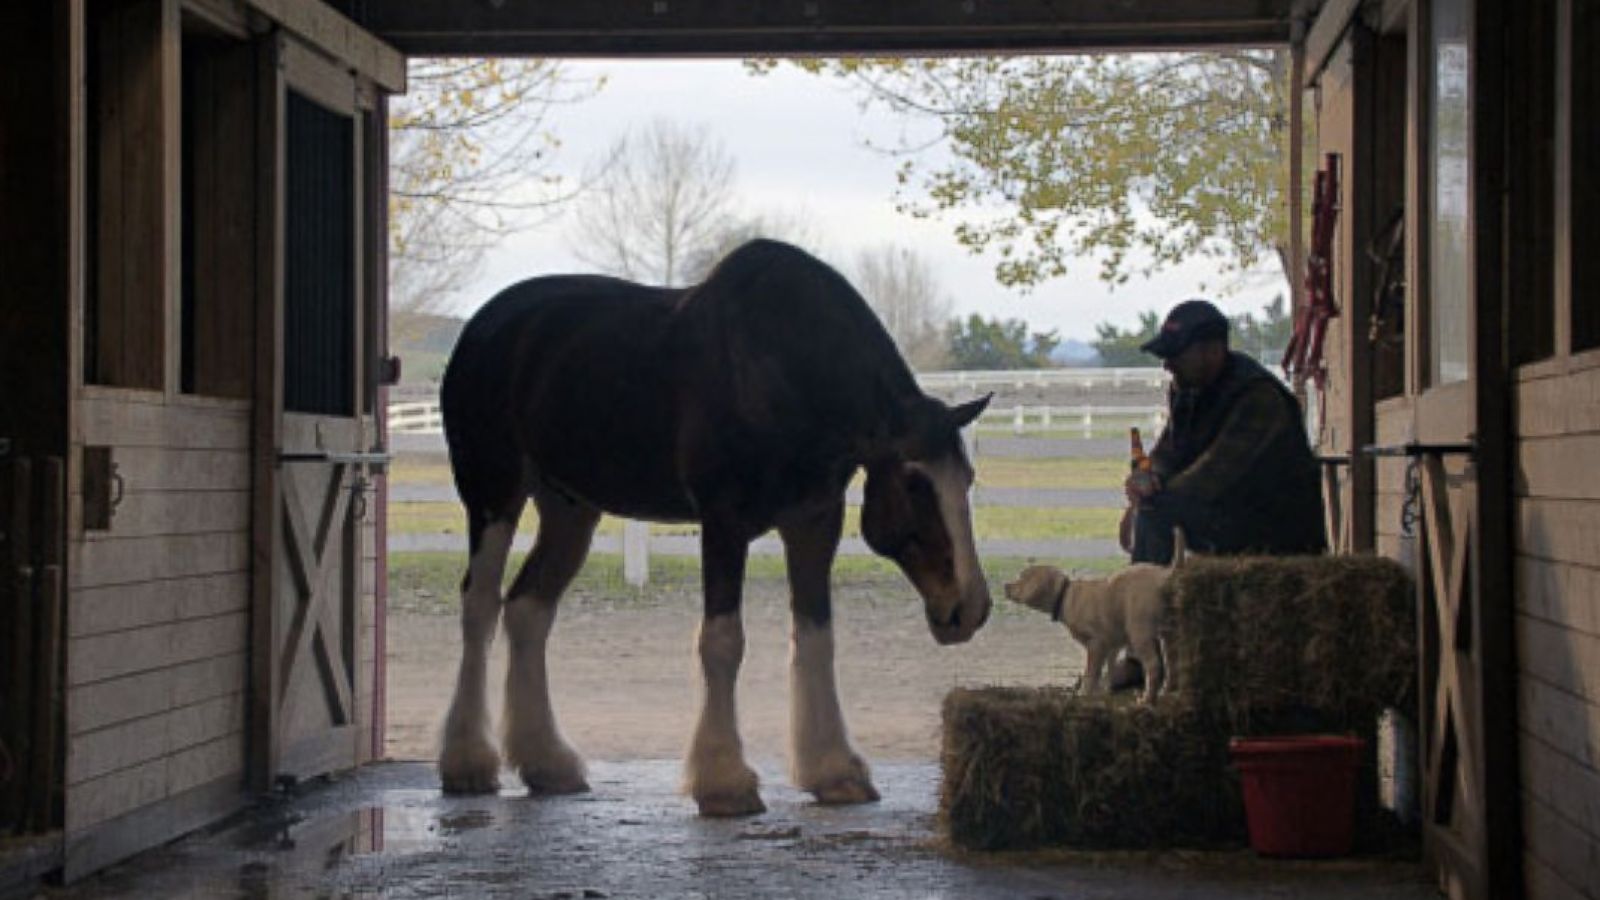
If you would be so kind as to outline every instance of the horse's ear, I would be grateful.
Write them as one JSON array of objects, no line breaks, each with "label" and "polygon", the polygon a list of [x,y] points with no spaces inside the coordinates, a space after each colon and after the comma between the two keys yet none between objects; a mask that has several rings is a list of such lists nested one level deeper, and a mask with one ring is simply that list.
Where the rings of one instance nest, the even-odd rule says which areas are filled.
[{"label": "horse's ear", "polygon": [[953,430],[958,430],[965,427],[977,419],[984,411],[993,397],[993,392],[979,399],[951,408],[946,415],[946,424]]}]

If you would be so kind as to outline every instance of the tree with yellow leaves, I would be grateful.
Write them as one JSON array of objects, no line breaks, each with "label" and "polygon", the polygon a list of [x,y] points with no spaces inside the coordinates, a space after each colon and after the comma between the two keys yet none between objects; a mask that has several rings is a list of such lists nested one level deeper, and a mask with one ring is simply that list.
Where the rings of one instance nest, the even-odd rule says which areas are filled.
[{"label": "tree with yellow leaves", "polygon": [[[911,130],[885,149],[901,157],[896,203],[912,216],[952,219],[955,237],[973,252],[994,252],[999,283],[1026,289],[1066,273],[1069,263],[1097,258],[1101,280],[1114,284],[1196,256],[1215,259],[1224,272],[1250,273],[1268,261],[1287,273],[1288,53],[1271,49],[1202,53],[801,60],[792,63],[813,73],[853,80],[861,89],[863,106],[884,108],[904,118]],[[780,63],[769,60],[749,63],[751,70],[764,73]],[[949,156],[931,156],[923,151],[941,145]]]}]

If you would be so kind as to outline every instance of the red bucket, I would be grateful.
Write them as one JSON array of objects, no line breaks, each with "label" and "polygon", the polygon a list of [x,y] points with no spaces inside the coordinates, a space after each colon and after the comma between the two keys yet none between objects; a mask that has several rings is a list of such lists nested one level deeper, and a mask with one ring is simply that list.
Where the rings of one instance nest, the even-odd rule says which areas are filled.
[{"label": "red bucket", "polygon": [[1261,738],[1236,738],[1230,742],[1230,753],[1239,772],[1251,846],[1257,853],[1268,856],[1301,857],[1329,857],[1349,853],[1353,840],[1357,768],[1365,742],[1357,737],[1308,735]]}]

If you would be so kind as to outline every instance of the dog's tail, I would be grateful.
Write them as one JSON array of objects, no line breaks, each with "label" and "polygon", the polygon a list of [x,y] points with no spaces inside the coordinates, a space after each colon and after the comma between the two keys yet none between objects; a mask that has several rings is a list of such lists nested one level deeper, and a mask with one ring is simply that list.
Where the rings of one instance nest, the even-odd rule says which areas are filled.
[{"label": "dog's tail", "polygon": [[1180,568],[1183,564],[1186,558],[1186,541],[1182,527],[1174,526],[1174,550],[1171,565],[1172,569]]}]

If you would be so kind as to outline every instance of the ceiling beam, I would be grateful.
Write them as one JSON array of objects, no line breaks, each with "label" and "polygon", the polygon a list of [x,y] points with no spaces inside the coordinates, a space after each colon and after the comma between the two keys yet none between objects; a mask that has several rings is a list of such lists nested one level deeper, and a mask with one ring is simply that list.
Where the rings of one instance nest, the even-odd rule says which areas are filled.
[{"label": "ceiling beam", "polygon": [[886,54],[1169,49],[1288,44],[1293,20],[1309,0],[899,0],[869,3],[858,0],[586,0],[582,2],[546,2],[542,0],[332,0],[332,4],[389,44],[410,55],[653,56],[704,56]]}]

